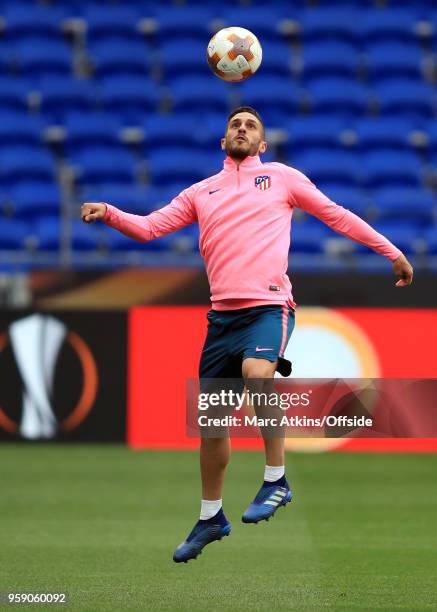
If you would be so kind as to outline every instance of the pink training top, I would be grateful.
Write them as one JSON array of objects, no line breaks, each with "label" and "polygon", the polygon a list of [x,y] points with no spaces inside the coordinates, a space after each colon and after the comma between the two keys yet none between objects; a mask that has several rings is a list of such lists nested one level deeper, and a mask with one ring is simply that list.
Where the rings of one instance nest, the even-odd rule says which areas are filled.
[{"label": "pink training top", "polygon": [[214,309],[233,309],[262,304],[293,304],[290,281],[287,275],[291,220],[294,207],[298,207],[317,217],[335,231],[369,247],[394,262],[402,252],[352,212],[334,203],[326,196],[302,173],[281,163],[262,163],[258,156],[249,156],[238,165],[229,157],[225,158],[223,171],[184,190],[166,206],[146,216],[125,213],[108,203],[104,223],[139,241],[149,241],[198,221],[200,229],[200,252],[204,260],[211,290],[211,299]]}]

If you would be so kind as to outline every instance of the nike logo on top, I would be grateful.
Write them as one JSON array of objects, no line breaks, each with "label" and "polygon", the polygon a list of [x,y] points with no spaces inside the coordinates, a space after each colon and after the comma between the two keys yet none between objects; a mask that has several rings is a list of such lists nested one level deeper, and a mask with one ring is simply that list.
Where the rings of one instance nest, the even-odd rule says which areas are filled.
[{"label": "nike logo on top", "polygon": [[209,191],[209,193],[210,195],[220,190],[222,188],[218,188],[220,189],[217,189]]},{"label": "nike logo on top", "polygon": [[257,351],[255,352],[266,351],[270,351],[275,349],[271,348],[262,348],[257,346],[255,350]]}]

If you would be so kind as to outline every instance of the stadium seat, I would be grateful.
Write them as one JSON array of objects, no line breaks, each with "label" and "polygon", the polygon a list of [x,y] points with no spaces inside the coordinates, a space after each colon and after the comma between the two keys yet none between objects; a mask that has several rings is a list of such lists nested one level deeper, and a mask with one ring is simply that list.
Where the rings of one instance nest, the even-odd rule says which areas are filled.
[{"label": "stadium seat", "polygon": [[171,251],[182,253],[191,253],[199,251],[199,228],[197,224],[194,224],[187,226],[169,236],[168,246]]},{"label": "stadium seat", "polygon": [[75,169],[78,182],[82,185],[88,185],[97,183],[122,182],[130,184],[135,180],[135,171],[136,167],[134,155],[129,151],[121,147],[112,147],[94,146],[73,154],[70,156],[70,161]]},{"label": "stadium seat", "polygon": [[291,67],[292,55],[289,47],[284,41],[267,41],[262,43],[262,63],[259,74],[260,77],[274,75],[289,77],[291,76]]},{"label": "stadium seat", "polygon": [[79,113],[75,112],[66,116],[64,125],[66,130],[66,139],[67,147],[70,152],[79,150],[94,145],[116,145],[120,143],[120,136],[121,122],[118,116],[113,114],[100,112],[90,113],[83,112]]},{"label": "stadium seat", "polygon": [[41,117],[24,112],[14,111],[0,112],[0,149],[11,145],[22,144],[24,145],[41,144],[43,139],[43,133],[45,124]]},{"label": "stadium seat", "polygon": [[[71,222],[69,234],[73,250],[96,250],[101,249],[105,246],[105,242],[104,238],[108,231],[104,226],[91,224],[84,224],[80,219],[76,219]],[[52,216],[44,215],[34,221],[34,233],[37,243],[38,250],[43,251],[56,251],[60,249],[62,241],[63,231],[60,216]]]},{"label": "stadium seat", "polygon": [[123,4],[106,6],[86,3],[84,9],[83,14],[87,27],[87,39],[89,43],[99,41],[104,38],[116,36],[125,39],[126,41],[138,39],[139,35],[137,28],[137,22],[139,15],[139,11],[131,5],[123,6]]},{"label": "stadium seat", "polygon": [[23,218],[24,219],[31,219],[44,214],[59,214],[61,202],[61,193],[59,185],[53,182],[45,182],[19,181],[8,193],[14,216]]},{"label": "stadium seat", "polygon": [[437,255],[437,226],[433,226],[424,232],[424,239],[427,245],[427,252],[431,255]]},{"label": "stadium seat", "polygon": [[377,231],[385,236],[405,254],[410,255],[421,251],[424,240],[424,230],[417,227],[412,226],[411,221],[406,223],[398,222],[392,222],[389,221],[385,222],[376,223],[374,227]]},{"label": "stadium seat", "polygon": [[101,201],[112,204],[128,212],[141,215],[145,215],[169,203],[170,199],[167,198],[166,191],[158,187],[148,187],[132,185],[112,183],[96,185],[82,190],[81,195],[81,199],[88,202]]},{"label": "stadium seat", "polygon": [[327,117],[324,115],[314,115],[306,117],[293,118],[287,122],[284,126],[289,135],[287,147],[291,154],[295,150],[303,150],[307,148],[322,147],[330,147],[337,148],[342,147],[341,136],[342,132],[348,127],[348,123],[341,118],[331,117]]},{"label": "stadium seat", "polygon": [[371,119],[365,118],[360,120],[354,125],[354,129],[357,139],[357,146],[364,151],[380,148],[407,149],[411,148],[410,135],[413,129],[413,123],[405,119],[388,117],[380,117]]},{"label": "stadium seat", "polygon": [[[260,76],[259,78],[246,81],[241,86],[241,103],[244,105],[248,104],[255,107],[261,114],[264,120],[271,128],[277,124],[282,128],[282,116],[287,117],[296,113],[300,103],[300,92],[296,90],[296,86],[292,80],[273,76]],[[280,116],[278,120],[274,120],[276,116]]]},{"label": "stadium seat", "polygon": [[413,43],[389,42],[378,42],[368,46],[366,52],[366,61],[367,71],[370,79],[374,81],[389,77],[410,77],[418,79],[422,78],[422,64],[423,58],[419,46]]},{"label": "stadium seat", "polygon": [[325,249],[324,242],[330,231],[323,223],[317,222],[307,221],[299,223],[300,222],[293,221],[291,231],[291,242],[290,249],[292,253],[323,253]]},{"label": "stadium seat", "polygon": [[23,220],[2,219],[0,225],[0,249],[13,250],[19,250],[25,248],[26,239],[32,234],[31,226]]},{"label": "stadium seat", "polygon": [[370,94],[367,88],[361,84],[345,78],[329,78],[325,77],[312,81],[308,84],[308,93],[312,111],[319,114],[323,113],[328,116],[346,116],[351,117],[365,114],[369,107]]},{"label": "stadium seat", "polygon": [[28,100],[29,94],[32,90],[32,87],[25,79],[0,76],[0,112],[13,112],[22,111],[24,112],[28,110]]},{"label": "stadium seat", "polygon": [[35,146],[29,147],[15,145],[10,147],[6,150],[0,153],[0,179],[4,185],[14,185],[24,180],[32,180],[46,182],[50,182],[54,180],[55,176],[55,166],[53,158],[47,150],[42,147]]},{"label": "stadium seat", "polygon": [[21,2],[8,3],[4,14],[5,20],[5,30],[6,34],[10,40],[18,41],[31,36],[45,37],[48,42],[54,38],[59,37],[62,27],[62,20],[65,15],[62,5],[52,6],[43,6],[29,2],[25,4]]},{"label": "stadium seat", "polygon": [[370,200],[366,193],[360,189],[352,187],[336,186],[329,184],[326,185],[318,184],[318,188],[334,202],[339,205],[350,210],[364,219],[368,216],[370,205]]},{"label": "stadium seat", "polygon": [[436,109],[436,95],[433,87],[427,83],[410,79],[390,79],[375,86],[374,92],[378,101],[381,114],[391,117],[394,116],[402,116],[416,123],[421,120],[433,117]]},{"label": "stadium seat", "polygon": [[428,141],[428,146],[431,151],[434,155],[437,153],[437,124],[435,120],[431,120],[431,121],[423,126],[424,131],[427,135]]},{"label": "stadium seat", "polygon": [[409,10],[391,8],[389,9],[376,9],[362,13],[360,23],[361,34],[365,40],[372,42],[380,41],[383,42],[391,41],[404,42],[412,42],[415,38],[415,29],[416,17],[414,13]]},{"label": "stadium seat", "polygon": [[155,36],[159,42],[167,43],[178,38],[198,38],[205,48],[206,43],[213,33],[213,25],[216,13],[209,5],[193,6],[189,3],[182,6],[166,6],[160,3],[153,11],[153,16],[156,21],[157,26]]},{"label": "stadium seat", "polygon": [[190,151],[183,147],[178,148],[174,147],[156,151],[150,150],[148,153],[147,165],[150,177],[154,185],[181,182],[185,183],[187,187],[193,183],[202,180],[207,177],[222,170],[224,154],[220,152],[220,154],[206,156],[201,152]]},{"label": "stadium seat", "polygon": [[206,59],[206,51],[205,40],[185,39],[171,39],[162,44],[158,49],[158,60],[165,79],[180,77],[184,74],[191,76],[194,74],[201,74],[208,75],[209,79],[211,75]]},{"label": "stadium seat", "polygon": [[40,80],[36,88],[39,92],[41,96],[41,109],[52,122],[63,123],[66,115],[72,112],[88,112],[92,111],[96,108],[97,100],[97,90],[95,84],[87,80],[66,76],[59,75],[44,78]]},{"label": "stadium seat", "polygon": [[70,50],[66,44],[62,40],[35,38],[26,38],[14,45],[14,55],[19,70],[22,75],[33,78],[42,76],[53,75],[69,75],[72,71],[72,55]]},{"label": "stadium seat", "polygon": [[182,146],[194,149],[199,147],[204,129],[204,125],[201,121],[200,126],[192,114],[188,113],[174,113],[170,115],[152,115],[148,117],[143,124],[146,148],[150,147],[154,149],[170,146]]},{"label": "stadium seat", "polygon": [[405,185],[414,187],[419,185],[421,181],[422,170],[420,162],[415,153],[407,151],[402,151],[384,150],[380,150],[363,154],[360,158],[363,164],[366,183],[369,187],[374,188],[386,186]]},{"label": "stadium seat", "polygon": [[160,90],[154,82],[145,78],[129,76],[108,76],[102,82],[100,90],[101,98],[104,110],[119,113],[125,123],[130,123],[133,125],[141,125],[145,112],[156,111],[160,96]]},{"label": "stadium seat", "polygon": [[354,186],[359,184],[361,176],[360,169],[360,165],[354,154],[343,151],[336,151],[328,148],[322,149],[308,150],[301,154],[294,154],[291,159],[291,165],[304,173],[316,184],[321,183],[336,182],[344,186]]},{"label": "stadium seat", "polygon": [[90,54],[97,78],[104,77],[108,75],[132,75],[145,76],[149,75],[151,68],[151,49],[145,42],[134,40],[125,40],[121,38],[111,38],[92,45],[90,48]]},{"label": "stadium seat", "polygon": [[262,44],[264,37],[273,40],[281,37],[281,31],[280,26],[282,19],[286,16],[289,18],[293,16],[293,7],[287,6],[284,11],[284,7],[279,8],[273,4],[269,6],[267,12],[265,6],[261,7],[252,6],[248,7],[235,7],[230,11],[223,11],[222,15],[226,26],[234,26],[238,24],[256,34]]},{"label": "stadium seat", "polygon": [[342,42],[346,41],[355,45],[358,44],[360,36],[360,13],[354,8],[346,8],[343,6],[332,6],[328,7],[318,7],[315,11],[314,8],[305,10],[300,16],[298,20],[300,24],[301,35],[305,43],[328,40],[337,40]]},{"label": "stadium seat", "polygon": [[201,111],[206,108],[211,111],[221,112],[225,113],[229,111],[231,86],[215,78],[211,79],[211,74],[205,77],[199,76],[180,77],[170,83],[170,93],[172,98],[175,111],[181,111],[186,112],[199,110]]},{"label": "stadium seat", "polygon": [[320,77],[334,76],[347,77],[356,77],[358,72],[360,57],[354,45],[343,41],[320,41],[322,42],[308,43],[304,46],[302,59],[303,63],[303,70],[302,74],[304,79]]},{"label": "stadium seat", "polygon": [[418,222],[429,225],[432,224],[434,214],[437,210],[437,202],[435,196],[429,191],[424,189],[407,187],[390,187],[375,190],[372,195],[372,206],[376,211],[378,215],[378,220],[394,220]]}]

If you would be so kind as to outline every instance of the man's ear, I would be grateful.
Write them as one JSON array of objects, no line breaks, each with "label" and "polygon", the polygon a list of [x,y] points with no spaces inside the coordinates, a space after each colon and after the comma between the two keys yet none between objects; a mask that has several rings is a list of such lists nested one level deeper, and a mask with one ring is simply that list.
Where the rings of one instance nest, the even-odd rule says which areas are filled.
[{"label": "man's ear", "polygon": [[268,147],[268,146],[267,142],[263,141],[260,143],[259,152],[260,154],[265,153]]},{"label": "man's ear", "polygon": [[226,140],[227,139],[223,138],[221,140],[221,149],[224,150],[225,150],[226,144]]}]

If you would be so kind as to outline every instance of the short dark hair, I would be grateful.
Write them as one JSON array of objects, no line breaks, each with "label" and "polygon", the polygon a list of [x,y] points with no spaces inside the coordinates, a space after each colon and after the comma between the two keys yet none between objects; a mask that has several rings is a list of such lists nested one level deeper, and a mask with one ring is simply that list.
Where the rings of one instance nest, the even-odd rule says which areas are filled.
[{"label": "short dark hair", "polygon": [[263,138],[265,133],[265,129],[264,124],[262,118],[258,112],[257,110],[252,107],[248,106],[242,106],[235,108],[229,115],[227,120],[227,124],[230,124],[229,123],[233,117],[237,114],[245,112],[249,113],[255,116],[259,121],[260,122],[263,129]]}]

